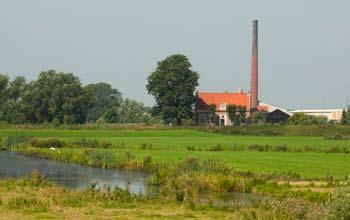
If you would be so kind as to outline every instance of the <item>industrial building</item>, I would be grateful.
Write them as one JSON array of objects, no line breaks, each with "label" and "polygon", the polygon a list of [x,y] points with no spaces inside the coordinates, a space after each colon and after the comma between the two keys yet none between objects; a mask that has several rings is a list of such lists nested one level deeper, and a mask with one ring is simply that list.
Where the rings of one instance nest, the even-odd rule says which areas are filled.
[{"label": "industrial building", "polygon": [[[289,116],[290,114],[287,110],[265,103],[259,102],[258,95],[258,49],[258,21],[254,19],[253,24],[253,35],[252,52],[251,71],[251,75],[250,92],[244,92],[240,88],[238,92],[196,92],[195,115],[195,121],[197,125],[211,124],[211,123],[219,125],[228,126],[232,125],[227,110],[227,106],[232,105],[243,107],[246,109],[246,116],[249,117],[252,112],[257,111],[266,111],[271,113],[279,109],[278,115],[284,114],[284,118]],[[218,117],[218,121],[211,117],[210,106],[212,106],[215,105],[215,113]]]},{"label": "industrial building", "polygon": [[[265,111],[268,113],[267,120],[271,123],[288,120],[288,117],[296,113],[304,113],[308,115],[327,117],[328,121],[340,122],[342,115],[342,109],[309,110],[296,110],[290,111],[284,108],[279,107],[259,101],[259,95],[258,64],[258,20],[253,20],[253,34],[252,53],[250,81],[250,92],[244,92],[240,89],[236,92],[204,92],[196,91],[196,100],[194,112],[195,112],[195,121],[197,125],[214,124],[225,126],[232,126],[227,109],[228,105],[235,105],[246,109],[246,116],[249,117],[253,111]],[[213,118],[210,107],[215,105],[215,111],[216,119]]]}]

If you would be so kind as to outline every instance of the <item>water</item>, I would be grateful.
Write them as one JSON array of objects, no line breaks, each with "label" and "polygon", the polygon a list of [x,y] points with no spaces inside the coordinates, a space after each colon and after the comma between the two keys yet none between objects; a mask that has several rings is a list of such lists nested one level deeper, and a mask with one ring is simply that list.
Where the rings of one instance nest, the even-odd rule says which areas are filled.
[{"label": "water", "polygon": [[[135,171],[125,171],[109,169],[93,168],[72,164],[68,164],[52,160],[44,159],[39,159],[21,155],[12,152],[0,151],[0,178],[18,178],[30,175],[35,170],[37,170],[49,180],[60,186],[72,189],[85,189],[89,187],[94,183],[97,183],[97,187],[102,187],[106,184],[114,188],[117,186],[123,189],[127,189],[134,194],[145,194],[148,192],[146,182],[148,175],[147,173]],[[206,204],[211,203],[220,206],[228,206],[234,204],[252,204],[258,202],[264,198],[263,196],[249,193],[245,194],[239,193],[221,193],[215,194],[208,192],[208,194],[204,193],[200,199],[200,204]],[[154,189],[156,194],[157,189]]]},{"label": "water", "polygon": [[60,186],[72,189],[86,189],[94,183],[97,183],[97,187],[102,187],[106,184],[114,188],[117,186],[123,189],[129,189],[130,192],[134,194],[146,194],[146,184],[145,184],[148,174],[143,172],[114,170],[110,169],[93,168],[72,164],[68,164],[51,160],[34,158],[20,155],[10,152],[0,151],[0,178],[18,178],[30,175],[35,170],[37,170],[49,180]]}]

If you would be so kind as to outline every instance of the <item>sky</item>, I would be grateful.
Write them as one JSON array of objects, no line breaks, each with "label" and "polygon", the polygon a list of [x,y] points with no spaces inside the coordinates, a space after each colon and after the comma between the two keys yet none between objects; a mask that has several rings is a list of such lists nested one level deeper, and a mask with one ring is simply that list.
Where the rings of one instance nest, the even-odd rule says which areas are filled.
[{"label": "sky", "polygon": [[249,89],[252,36],[252,19],[259,19],[259,100],[290,109],[333,108],[344,108],[347,99],[350,105],[350,12],[350,0],[295,0],[291,1],[271,0],[220,0],[216,1],[208,0],[100,0],[0,0],[0,73],[7,74],[11,77],[24,76],[29,80],[35,79],[41,71],[51,69],[61,72],[74,72],[84,83],[107,82],[122,92],[123,96],[135,99],[149,105],[154,105],[154,99],[146,91],[147,76],[156,69],[157,62],[173,54],[185,54],[200,75],[198,90],[211,92],[236,91],[241,87],[245,92]]}]

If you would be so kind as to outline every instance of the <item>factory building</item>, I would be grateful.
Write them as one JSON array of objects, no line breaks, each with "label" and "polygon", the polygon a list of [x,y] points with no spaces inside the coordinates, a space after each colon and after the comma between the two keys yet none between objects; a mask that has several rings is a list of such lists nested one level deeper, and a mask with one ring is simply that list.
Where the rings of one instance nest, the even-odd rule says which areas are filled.
[{"label": "factory building", "polygon": [[[311,110],[297,110],[289,111],[286,109],[266,103],[260,101],[258,96],[259,92],[258,67],[258,20],[253,20],[253,31],[252,54],[250,80],[250,92],[244,92],[241,89],[237,92],[204,92],[196,91],[196,101],[194,110],[195,114],[195,121],[197,125],[214,124],[224,126],[232,126],[227,109],[228,105],[235,105],[238,107],[242,107],[246,109],[246,116],[248,117],[255,111],[265,111],[268,113],[267,118],[268,123],[277,123],[281,121],[285,121],[292,115],[296,113],[304,113],[308,115],[328,117],[326,118],[330,121],[339,122],[342,116],[342,109]],[[215,118],[212,114],[214,104],[215,106]]]},{"label": "factory building", "polygon": [[[197,125],[211,124],[215,124],[224,126],[228,126],[232,125],[226,108],[230,105],[235,105],[238,107],[242,107],[246,109],[246,116],[249,117],[252,112],[257,111],[263,111],[272,112],[279,108],[278,107],[259,102],[258,95],[258,21],[254,19],[253,24],[253,33],[252,54],[251,71],[251,75],[250,92],[244,92],[241,89],[237,92],[196,92],[195,115],[195,121]],[[215,119],[210,115],[211,113],[210,107],[215,105],[215,113],[217,116],[219,120]],[[283,112],[286,111],[283,109],[279,109]]]}]

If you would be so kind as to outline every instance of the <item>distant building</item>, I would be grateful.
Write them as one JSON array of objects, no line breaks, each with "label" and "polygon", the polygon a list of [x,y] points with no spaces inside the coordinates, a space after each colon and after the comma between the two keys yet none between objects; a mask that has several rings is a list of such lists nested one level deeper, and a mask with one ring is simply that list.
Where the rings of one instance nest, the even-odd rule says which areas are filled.
[{"label": "distant building", "polygon": [[308,115],[317,116],[322,116],[327,118],[329,122],[330,121],[333,121],[340,122],[342,115],[342,113],[343,109],[325,109],[323,110],[296,110],[288,111],[292,114],[299,113],[304,113]]},{"label": "distant building", "polygon": [[274,111],[268,113],[267,116],[266,121],[269,123],[273,123],[286,122],[290,116],[291,115],[283,111],[280,110],[280,109],[277,109],[273,110]]},{"label": "distant building", "polygon": [[[246,108],[246,116],[249,117],[253,111],[263,111],[267,112],[267,121],[271,123],[276,123],[287,120],[293,113],[301,112],[310,115],[327,117],[328,121],[340,121],[342,116],[342,109],[314,110],[296,110],[292,111],[266,103],[260,101],[258,96],[259,92],[258,61],[258,20],[253,20],[253,38],[251,67],[250,86],[250,92],[245,93],[241,90],[235,93],[223,92],[216,93],[214,92],[196,92],[196,101],[194,110],[195,116],[195,121],[197,125],[214,124],[224,126],[228,126],[232,125],[229,115],[227,111],[227,106],[232,105],[240,106]],[[216,106],[214,114],[212,116],[210,106],[212,105]]]},{"label": "distant building", "polygon": [[271,113],[269,112],[274,112],[275,110],[279,110],[285,113],[286,114],[291,115],[291,114],[287,109],[283,108],[270,104],[263,102],[260,101],[259,103],[258,110],[262,110]]},{"label": "distant building", "polygon": [[[231,126],[232,124],[227,111],[227,106],[232,105],[241,106],[246,108],[249,115],[250,104],[250,98],[248,93],[244,93],[241,91],[237,93],[232,93],[226,92],[222,93],[202,92],[196,92],[195,117],[195,121],[197,125],[214,124],[224,126]],[[217,117],[213,118],[210,114],[210,105],[216,105],[215,113]]]}]

